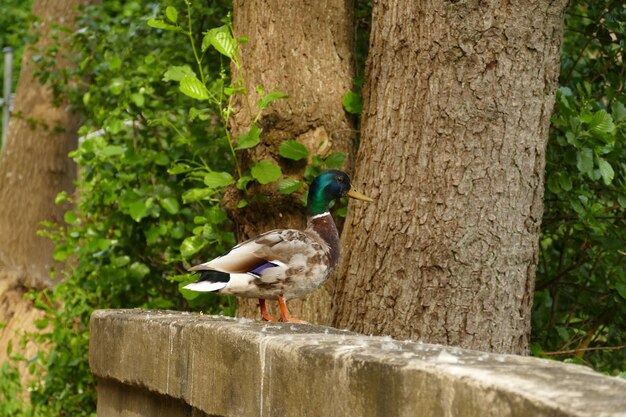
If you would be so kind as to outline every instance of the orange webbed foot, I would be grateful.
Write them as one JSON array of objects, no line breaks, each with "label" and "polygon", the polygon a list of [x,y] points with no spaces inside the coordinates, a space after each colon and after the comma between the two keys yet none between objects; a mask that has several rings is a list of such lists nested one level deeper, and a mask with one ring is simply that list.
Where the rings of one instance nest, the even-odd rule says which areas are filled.
[{"label": "orange webbed foot", "polygon": [[281,322],[298,323],[305,324],[309,324],[306,321],[295,318],[290,317],[286,304],[286,302],[281,294],[278,299],[279,304],[281,313],[281,316],[278,321]]},{"label": "orange webbed foot", "polygon": [[259,305],[261,313],[262,320],[265,321],[271,322],[275,322],[281,320],[271,317],[268,313],[267,308],[265,303],[265,299],[259,299]]}]

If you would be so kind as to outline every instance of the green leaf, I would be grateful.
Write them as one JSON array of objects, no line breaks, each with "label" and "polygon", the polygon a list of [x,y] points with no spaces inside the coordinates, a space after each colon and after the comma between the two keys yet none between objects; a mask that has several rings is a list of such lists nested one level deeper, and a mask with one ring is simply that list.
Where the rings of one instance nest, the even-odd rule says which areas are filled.
[{"label": "green leaf", "polygon": [[148,212],[148,208],[146,204],[146,201],[142,200],[137,200],[129,204],[129,213],[132,218],[137,222],[141,221],[142,218],[146,216]]},{"label": "green leaf", "polygon": [[170,168],[166,171],[170,174],[174,175],[191,171],[194,168],[191,168],[188,164],[184,163],[177,163]]},{"label": "green leaf", "polygon": [[218,205],[212,207],[207,211],[208,217],[209,222],[214,225],[221,224],[226,221],[228,217],[225,210]]},{"label": "green leaf", "polygon": [[346,154],[345,154],[341,152],[335,152],[331,154],[324,160],[324,162],[327,168],[332,169],[340,169],[344,164],[347,158]]},{"label": "green leaf", "polygon": [[546,181],[548,190],[555,194],[559,194],[561,191],[559,184],[559,178],[555,176],[549,176]]},{"label": "green leaf", "polygon": [[260,183],[264,185],[274,181],[278,180],[282,174],[280,167],[274,163],[268,160],[262,160],[252,165],[251,169],[251,173],[254,179],[255,179]]},{"label": "green leaf", "polygon": [[570,336],[569,333],[565,327],[560,326],[556,326],[556,329],[559,336],[563,341],[565,341],[569,340]]},{"label": "green leaf", "polygon": [[275,91],[274,91],[265,95],[257,102],[257,106],[261,109],[265,109],[273,102],[282,99],[284,99],[290,97],[286,94],[281,92]]},{"label": "green leaf", "polygon": [[193,255],[199,251],[208,243],[205,239],[200,236],[192,236],[185,239],[182,243],[180,247],[180,251],[183,258],[187,258]]},{"label": "green leaf", "polygon": [[626,107],[623,102],[616,101],[612,106],[612,114],[614,121],[619,122],[624,119],[626,118]]},{"label": "green leaf", "polygon": [[601,175],[606,185],[610,185],[614,177],[614,171],[610,163],[604,159],[600,157],[598,157],[598,165],[600,172]]},{"label": "green leaf", "polygon": [[112,259],[112,264],[116,267],[122,267],[130,263],[130,257],[125,255],[117,257],[116,257]]},{"label": "green leaf", "polygon": [[68,224],[73,225],[77,223],[78,219],[77,215],[72,211],[66,211],[64,215],[64,221]]},{"label": "green leaf", "polygon": [[203,224],[207,222],[207,218],[203,216],[195,216],[193,220],[194,224]]},{"label": "green leaf", "polygon": [[140,279],[147,275],[150,271],[149,267],[143,263],[139,262],[135,262],[130,265],[129,270],[131,276],[135,278]]},{"label": "green leaf", "polygon": [[615,289],[617,290],[619,294],[622,298],[626,299],[626,283],[621,282],[617,282],[615,285]]},{"label": "green leaf", "polygon": [[305,146],[298,142],[294,140],[286,140],[281,143],[279,147],[279,154],[283,157],[289,159],[296,160],[300,160],[307,157],[309,153]]},{"label": "green leaf", "polygon": [[109,249],[111,247],[112,241],[109,239],[99,238],[98,238],[91,240],[87,245],[87,247],[89,247],[95,250],[96,249],[101,251]]},{"label": "green leaf", "polygon": [[54,248],[53,255],[53,259],[58,262],[63,262],[67,260],[68,254],[68,249],[66,245],[58,245]]},{"label": "green leaf", "polygon": [[209,110],[207,109],[201,109],[199,110],[193,107],[192,106],[189,110],[189,112],[190,120],[193,121],[197,118],[201,120],[208,120],[210,116],[209,114]]},{"label": "green leaf", "polygon": [[183,223],[181,222],[177,222],[174,226],[174,227],[170,229],[170,235],[175,239],[182,239],[185,233],[185,227]]},{"label": "green leaf", "polygon": [[290,194],[298,190],[304,186],[304,183],[295,179],[291,178],[286,178],[277,184],[277,189],[283,194]]},{"label": "green leaf", "polygon": [[618,202],[622,208],[626,208],[626,195],[622,194],[619,194],[617,198]]},{"label": "green leaf", "polygon": [[49,322],[49,319],[47,318],[41,318],[43,319],[38,319],[34,322],[36,327],[39,329],[43,329],[47,327]]},{"label": "green leaf", "polygon": [[344,205],[336,210],[335,213],[338,217],[343,217],[345,218],[347,214],[347,205]]},{"label": "green leaf", "polygon": [[122,61],[118,56],[114,55],[109,57],[108,60],[109,70],[114,71],[121,67],[122,63]]},{"label": "green leaf", "polygon": [[237,88],[233,88],[232,86],[230,87],[224,87],[223,91],[226,95],[243,94],[246,92],[246,89],[242,87]]},{"label": "green leaf", "polygon": [[176,23],[178,19],[178,14],[177,9],[171,6],[167,6],[165,14],[166,14],[167,19],[173,23]]},{"label": "green leaf", "polygon": [[159,239],[160,235],[158,227],[152,226],[147,230],[144,230],[144,234],[146,238],[146,242],[150,245],[155,244]]},{"label": "green leaf", "polygon": [[561,188],[566,191],[570,191],[573,187],[571,179],[567,174],[563,174],[559,176],[559,183]]},{"label": "green leaf", "polygon": [[355,114],[362,114],[362,108],[363,104],[361,95],[353,92],[349,90],[342,98],[342,104],[344,108],[348,113]]},{"label": "green leaf", "polygon": [[232,184],[235,182],[231,174],[224,172],[220,172],[214,171],[206,174],[204,178],[204,182],[208,187],[213,188],[218,188],[227,186]]},{"label": "green leaf", "polygon": [[168,198],[161,199],[160,202],[161,205],[168,213],[173,215],[178,213],[180,208],[178,201],[175,198],[171,197],[166,197]]},{"label": "green leaf", "polygon": [[230,32],[229,27],[225,25],[220,27],[212,29],[207,32],[206,33],[202,43],[202,49],[203,53],[207,49],[209,45],[213,46],[217,51],[231,59],[235,56],[237,45]]},{"label": "green leaf", "polygon": [[143,107],[145,103],[145,99],[143,94],[137,93],[133,93],[130,97],[134,104],[139,107]]},{"label": "green leaf", "polygon": [[68,193],[66,191],[62,191],[58,193],[55,198],[55,204],[57,205],[61,204],[65,202],[69,199]]},{"label": "green leaf", "polygon": [[590,122],[589,130],[594,134],[599,135],[609,135],[614,132],[615,128],[611,115],[604,110],[598,110],[593,116]]},{"label": "green leaf", "polygon": [[251,148],[257,145],[260,141],[260,135],[262,130],[254,124],[249,131],[237,137],[237,146],[233,149],[238,150]]},{"label": "green leaf", "polygon": [[196,78],[195,74],[192,76],[188,75],[184,76],[180,83],[179,88],[182,93],[190,97],[200,100],[206,100],[209,98],[209,94],[207,88],[201,81]]},{"label": "green leaf", "polygon": [[172,66],[165,72],[163,77],[163,81],[167,82],[168,81],[181,81],[185,76],[195,77],[195,72],[187,65],[182,66]]},{"label": "green leaf", "polygon": [[123,121],[117,118],[112,118],[107,121],[105,125],[105,128],[110,134],[115,135],[124,129],[124,126]]},{"label": "green leaf", "polygon": [[582,204],[579,200],[572,200],[571,199],[570,204],[572,208],[578,215],[582,216],[585,214],[585,210]]},{"label": "green leaf", "polygon": [[161,20],[155,19],[150,19],[147,21],[147,25],[154,28],[173,31],[177,31],[180,29],[176,26],[168,24]]},{"label": "green leaf", "polygon": [[562,94],[567,97],[569,97],[573,96],[573,92],[572,91],[569,87],[563,86],[561,87],[559,87],[558,92]]},{"label": "green leaf", "polygon": [[196,188],[185,191],[183,194],[182,197],[183,202],[186,204],[202,200],[208,197],[213,193],[212,189],[208,188]]},{"label": "green leaf", "polygon": [[154,163],[157,165],[165,166],[169,165],[170,161],[169,156],[168,158],[167,154],[161,153],[159,154],[157,154],[154,159]]},{"label": "green leaf", "polygon": [[580,172],[584,174],[588,173],[592,170],[594,165],[593,162],[593,153],[591,149],[587,148],[582,148],[577,154],[577,167]]},{"label": "green leaf", "polygon": [[237,180],[237,184],[236,185],[237,189],[242,190],[242,191],[246,189],[247,185],[249,182],[254,180],[254,178],[252,178],[252,176],[244,174],[244,175]]}]

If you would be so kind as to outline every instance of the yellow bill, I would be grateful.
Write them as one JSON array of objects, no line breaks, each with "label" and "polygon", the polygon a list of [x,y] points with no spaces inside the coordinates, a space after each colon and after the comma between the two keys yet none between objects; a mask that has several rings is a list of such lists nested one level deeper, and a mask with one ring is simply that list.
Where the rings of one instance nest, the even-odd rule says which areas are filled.
[{"label": "yellow bill", "polygon": [[374,201],[373,199],[363,194],[358,192],[353,188],[346,194],[349,196],[349,197],[365,201],[369,201],[370,202]]}]

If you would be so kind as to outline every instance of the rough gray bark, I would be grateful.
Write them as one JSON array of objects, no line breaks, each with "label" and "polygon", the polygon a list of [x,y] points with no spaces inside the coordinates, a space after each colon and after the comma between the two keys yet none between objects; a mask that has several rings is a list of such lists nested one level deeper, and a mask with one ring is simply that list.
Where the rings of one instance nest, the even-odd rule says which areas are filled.
[{"label": "rough gray bark", "polygon": [[[340,151],[352,156],[355,133],[353,124],[344,111],[341,102],[342,96],[351,89],[354,72],[354,30],[352,0],[334,1],[303,1],[296,4],[266,0],[236,0],[234,4],[234,25],[237,36],[247,36],[250,42],[241,46],[241,55],[246,86],[251,93],[251,104],[259,99],[254,87],[261,84],[267,92],[274,89],[288,94],[290,98],[273,103],[258,122],[263,131],[260,145],[242,157],[241,163],[244,168],[254,160],[268,159],[280,163],[284,175],[299,178],[306,162],[289,162],[278,157],[278,147],[283,140],[295,139],[304,144],[312,154],[326,154],[332,151]],[[266,202],[253,202],[240,211],[234,207],[239,196],[230,196],[230,213],[237,222],[238,239],[243,240],[274,228],[304,228],[305,216],[297,195],[284,196],[278,193],[273,185],[250,189],[252,195],[268,195]],[[332,291],[325,287],[308,297],[305,302],[291,301],[289,307],[293,315],[311,322],[326,323],[330,312],[330,295]],[[250,118],[245,105],[241,101],[233,103],[237,112],[230,127],[234,136],[249,130]],[[258,317],[257,300],[241,300],[237,315]],[[349,161],[343,169],[350,170]]]},{"label": "rough gray bark", "polygon": [[527,353],[531,306],[538,249],[538,236],[542,212],[544,155],[557,80],[565,1],[432,1],[420,2],[396,0],[374,3],[369,55],[366,67],[362,137],[357,160],[356,184],[376,199],[376,203],[351,205],[342,238],[344,256],[338,272],[333,325],[368,334],[383,334],[488,351]]}]

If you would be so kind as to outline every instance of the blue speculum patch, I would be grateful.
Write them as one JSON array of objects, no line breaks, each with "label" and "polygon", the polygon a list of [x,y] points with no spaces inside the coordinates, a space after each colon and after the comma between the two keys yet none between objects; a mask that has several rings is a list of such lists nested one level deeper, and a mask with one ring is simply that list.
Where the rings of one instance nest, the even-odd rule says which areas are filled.
[{"label": "blue speculum patch", "polygon": [[250,271],[248,272],[257,276],[260,276],[263,271],[268,268],[272,267],[276,267],[277,265],[273,263],[269,262],[268,262],[261,265]]}]

